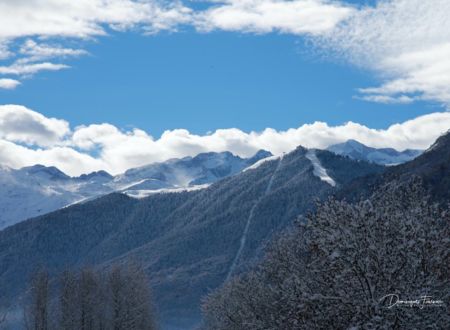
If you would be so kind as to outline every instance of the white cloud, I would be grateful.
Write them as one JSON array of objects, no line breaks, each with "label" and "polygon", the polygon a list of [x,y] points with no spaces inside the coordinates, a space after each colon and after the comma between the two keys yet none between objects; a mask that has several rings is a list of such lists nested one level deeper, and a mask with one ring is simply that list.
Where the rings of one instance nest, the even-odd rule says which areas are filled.
[{"label": "white cloud", "polygon": [[44,149],[31,149],[0,138],[0,163],[8,166],[12,168],[19,168],[34,164],[41,164],[47,166],[55,166],[64,172],[75,175],[83,173],[86,173],[104,168],[105,164],[102,160],[96,159],[86,154],[80,153],[72,148],[64,147],[55,147]]},{"label": "white cloud", "polygon": [[0,74],[21,75],[32,75],[41,71],[58,71],[64,69],[69,68],[69,66],[62,64],[57,64],[48,62],[27,64],[27,63],[16,62],[11,65],[7,66],[0,66]]},{"label": "white cloud", "polygon": [[[54,146],[61,142],[62,138],[70,132],[69,123],[63,120],[52,118],[48,118],[37,112],[30,110],[25,107],[17,105],[2,105],[0,108],[0,139],[33,145],[46,146]],[[15,158],[17,154],[11,154],[10,157]]]},{"label": "white cloud", "polygon": [[21,84],[20,81],[14,80],[15,79],[2,78],[4,79],[0,79],[0,89],[14,89]]},{"label": "white cloud", "polygon": [[[163,30],[175,32],[180,25],[192,25],[202,32],[217,30],[234,31],[240,33],[287,33],[308,37],[320,47],[347,61],[376,73],[381,82],[378,86],[368,86],[359,89],[357,98],[369,101],[387,103],[410,103],[416,100],[438,102],[450,108],[450,20],[448,16],[450,9],[450,0],[379,0],[375,6],[353,6],[342,0],[209,0],[207,9],[195,11],[184,5],[182,1],[134,0],[20,0],[16,1],[0,1],[0,60],[23,55],[12,64],[0,66],[0,74],[29,75],[42,70],[60,70],[68,66],[52,63],[53,58],[85,55],[86,51],[45,43],[39,44],[34,40],[41,39],[62,40],[66,37],[88,39],[107,34],[108,29],[118,30],[135,29],[145,33],[156,33]],[[17,50],[12,45],[17,38],[28,38],[25,44]]]},{"label": "white cloud", "polygon": [[[85,55],[86,51],[79,49],[66,48],[59,45],[39,44],[31,38],[59,40],[66,42],[67,38],[84,39],[90,39],[108,34],[108,29],[123,31],[129,29],[136,29],[148,34],[155,33],[163,30],[175,31],[179,24],[189,22],[191,10],[183,6],[180,1],[135,0],[18,0],[16,1],[0,1],[0,60],[15,58],[15,62],[11,65],[0,66],[0,75],[8,74],[19,75],[31,75],[44,70],[54,71],[69,68],[63,64],[57,64],[47,61],[40,63],[31,63],[56,58],[61,58]],[[18,49],[14,49],[14,41],[20,38],[28,38],[24,45]]]},{"label": "white cloud", "polygon": [[[68,123],[64,120],[47,117],[21,106],[6,105],[0,107],[0,164],[16,168],[38,163],[56,166],[70,175],[76,175],[102,169],[106,170],[113,174],[117,174],[131,168],[176,157],[192,156],[202,152],[215,151],[229,151],[244,157],[252,156],[259,149],[268,150],[275,154],[291,151],[300,145],[317,148],[324,148],[332,144],[343,142],[349,139],[354,139],[372,147],[393,147],[397,149],[414,148],[424,149],[431,145],[437,137],[450,128],[450,112],[440,112],[422,116],[405,122],[393,125],[385,129],[372,129],[360,124],[350,122],[336,126],[330,126],[322,122],[307,124],[284,131],[279,131],[269,128],[261,132],[244,132],[236,128],[220,129],[205,135],[193,134],[183,128],[164,132],[158,139],[139,129],[124,131],[107,123],[76,127],[71,131]],[[39,149],[22,145],[25,143],[39,145]]]},{"label": "white cloud", "polygon": [[197,14],[195,24],[200,30],[209,31],[217,29],[231,31],[258,33],[267,33],[277,31],[284,33],[299,34],[319,34],[334,28],[336,24],[346,18],[353,12],[353,8],[335,1],[315,0],[295,0],[291,1],[279,0],[226,0],[222,1],[214,1],[219,3],[207,10]]},{"label": "white cloud", "polygon": [[0,37],[0,60],[2,60],[6,59],[12,55],[12,54],[9,49],[8,41],[2,40]]},{"label": "white cloud", "polygon": [[380,102],[403,102],[413,100],[422,100],[442,103],[450,107],[450,21],[448,17],[450,10],[450,0],[401,0],[393,1],[383,0],[378,2],[377,7],[366,7],[354,12],[352,16],[327,34],[316,40],[317,44],[326,49],[332,49],[336,54],[361,67],[370,69],[377,73],[383,82],[380,86],[360,89],[361,97],[365,99]]},{"label": "white cloud", "polygon": [[26,56],[26,57],[17,61],[22,63],[39,61],[53,58],[57,57],[61,58],[70,57],[77,57],[82,55],[86,55],[89,53],[82,49],[65,48],[57,45],[55,46],[47,44],[39,44],[31,39],[27,39],[21,47],[19,51],[20,54]]},{"label": "white cloud", "polygon": [[132,28],[139,24],[151,31],[175,29],[176,25],[185,20],[190,11],[177,1],[164,5],[161,1],[149,0],[138,1],[132,0],[42,0],[38,1],[32,0],[20,0],[16,1],[0,1],[0,38],[7,39],[13,39],[21,37],[37,36],[56,37],[69,37],[86,38],[106,34],[105,25],[118,29]]}]

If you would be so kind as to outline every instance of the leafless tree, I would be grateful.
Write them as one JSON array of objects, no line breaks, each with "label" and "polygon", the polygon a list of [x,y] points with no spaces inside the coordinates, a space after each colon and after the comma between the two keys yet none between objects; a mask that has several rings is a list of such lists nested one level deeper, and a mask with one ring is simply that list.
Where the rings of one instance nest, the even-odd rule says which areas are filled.
[{"label": "leafless tree", "polygon": [[79,296],[78,293],[79,291],[77,277],[73,272],[67,270],[62,273],[60,277],[59,300],[60,311],[61,317],[60,322],[60,326],[62,330],[79,330],[79,318],[80,320],[79,311],[78,300]]},{"label": "leafless tree", "polygon": [[145,329],[155,329],[155,318],[151,301],[147,277],[142,267],[135,263],[129,263],[124,267],[115,266],[110,272],[109,277],[109,282],[112,304],[112,317],[113,329],[128,329],[132,330]]},{"label": "leafless tree", "polygon": [[32,277],[31,281],[30,292],[30,302],[26,310],[27,315],[26,317],[27,321],[27,325],[30,329],[39,330],[49,330],[49,275],[47,271],[43,270],[37,270]]},{"label": "leafless tree", "polygon": [[27,329],[42,330],[52,329],[73,330],[151,330],[156,329],[156,325],[147,276],[142,267],[136,263],[129,262],[124,265],[115,265],[108,271],[100,271],[87,267],[79,271],[64,271],[59,277],[58,293],[50,305],[49,282],[49,274],[44,271],[39,271],[33,276],[30,293],[30,303],[27,307],[27,311],[25,321]]}]

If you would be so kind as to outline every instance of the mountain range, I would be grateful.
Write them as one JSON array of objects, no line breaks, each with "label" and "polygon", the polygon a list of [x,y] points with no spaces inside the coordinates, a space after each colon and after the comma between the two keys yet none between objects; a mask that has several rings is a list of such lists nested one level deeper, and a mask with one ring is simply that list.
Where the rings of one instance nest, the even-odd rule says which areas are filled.
[{"label": "mountain range", "polygon": [[[265,158],[272,156],[270,152],[260,150],[253,157],[246,159],[234,155],[229,152],[213,153],[202,153],[194,157],[187,157],[180,159],[175,159],[131,169],[122,174],[113,176],[104,171],[100,171],[82,175],[78,177],[70,177],[55,167],[48,167],[41,165],[37,165],[26,167],[16,170],[4,166],[0,166],[0,230],[23,220],[44,214],[77,203],[83,202],[113,192],[122,192],[132,197],[141,198],[153,193],[198,189],[202,188],[225,177],[235,174]],[[377,149],[368,147],[354,140],[331,146],[327,149],[336,154],[346,156],[356,160],[362,160],[382,165],[390,165],[402,163],[414,159],[423,151],[417,150],[405,150],[400,152],[390,148]]]},{"label": "mountain range", "polygon": [[27,277],[38,265],[45,265],[54,274],[68,267],[78,267],[88,264],[104,267],[133,258],[140,261],[149,273],[152,287],[164,327],[168,329],[188,329],[198,323],[200,316],[199,304],[202,296],[218,286],[227,278],[246,269],[256,262],[273,235],[286,227],[300,215],[313,209],[317,199],[325,198],[357,177],[383,172],[384,166],[353,160],[323,150],[310,150],[300,147],[294,151],[281,157],[273,157],[260,162],[240,173],[223,179],[201,190],[151,195],[145,198],[138,199],[119,193],[110,194],[84,203],[74,205],[9,227],[0,232],[0,290],[10,298],[19,296],[23,292]]},{"label": "mountain range", "polygon": [[326,149],[336,154],[349,157],[353,159],[360,160],[382,165],[387,165],[389,166],[401,164],[412,160],[421,154],[424,150],[409,149],[398,151],[392,148],[372,148],[354,140],[349,140],[343,143],[335,144]]},{"label": "mountain range", "polygon": [[40,165],[25,167],[17,170],[6,167],[0,167],[0,230],[23,220],[50,212],[77,203],[86,201],[115,191],[124,193],[134,197],[144,197],[151,193],[173,190],[194,189],[201,188],[224,177],[237,173],[263,158],[271,156],[269,152],[261,150],[250,158],[244,159],[229,152],[213,153],[203,153],[193,157],[187,157],[180,159],[171,159],[165,162],[152,164],[138,168],[131,169],[120,175],[112,176],[104,171],[100,171],[75,177],[70,177],[55,167],[47,167]]},{"label": "mountain range", "polygon": [[[363,197],[381,186],[418,176],[424,180],[432,196],[443,201],[448,200],[450,188],[450,135],[444,135],[433,146],[413,160],[400,165],[387,167],[363,160],[357,160],[325,150],[299,148],[280,157],[261,152],[255,159],[248,160],[244,170],[232,172],[239,167],[225,166],[230,170],[216,172],[216,166],[209,166],[213,170],[201,171],[191,181],[184,181],[185,186],[193,187],[210,182],[210,173],[222,178],[202,189],[160,194],[148,194],[142,198],[134,198],[127,189],[60,209],[54,212],[24,221],[0,231],[0,300],[18,301],[25,291],[27,279],[36,267],[44,265],[54,275],[65,269],[93,265],[99,268],[107,268],[130,259],[139,260],[148,272],[163,329],[192,329],[200,321],[200,300],[208,293],[221,285],[230,277],[252,268],[258,261],[274,235],[287,228],[299,217],[314,210],[317,200],[323,200],[329,197],[355,199]],[[158,164],[127,172],[111,180],[126,182],[125,177],[132,183],[147,179],[148,173],[158,173]],[[171,178],[181,178],[175,174],[151,178],[175,186]],[[198,162],[216,165],[221,163],[209,162],[209,157],[201,156]],[[191,164],[194,158],[175,161]],[[54,177],[64,175],[55,171]]]},{"label": "mountain range", "polygon": [[407,149],[402,151],[398,151],[392,148],[375,148],[369,147],[355,140],[349,140],[343,143],[332,145],[326,149],[340,155],[347,156],[356,160],[362,160],[382,165],[397,165],[405,162],[410,161],[420,155],[424,150]]}]

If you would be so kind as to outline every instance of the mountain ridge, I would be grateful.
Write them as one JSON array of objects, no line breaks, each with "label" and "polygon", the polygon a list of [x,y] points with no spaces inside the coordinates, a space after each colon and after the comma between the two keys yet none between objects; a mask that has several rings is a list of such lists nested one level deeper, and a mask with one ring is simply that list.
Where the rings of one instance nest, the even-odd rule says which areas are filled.
[{"label": "mountain ridge", "polygon": [[18,169],[11,169],[7,167],[0,167],[0,229],[29,218],[40,215],[83,201],[116,191],[122,191],[137,198],[142,197],[162,189],[171,190],[196,186],[200,188],[225,177],[237,173],[261,159],[272,154],[260,150],[252,157],[245,159],[227,152],[217,153],[212,152],[200,154],[194,157],[187,157],[180,159],[171,159],[165,162],[151,164],[138,168],[131,169],[122,174],[113,176],[105,171],[98,171],[76,177],[70,177],[55,167],[48,167],[39,164]]},{"label": "mountain ridge", "polygon": [[330,146],[326,149],[337,154],[349,157],[356,160],[363,160],[382,165],[388,165],[390,166],[400,164],[411,160],[417,157],[423,152],[422,150],[408,149],[401,151],[391,148],[375,148],[369,147],[355,140],[351,139],[344,142]]},{"label": "mountain ridge", "polygon": [[[108,267],[113,263],[133,259],[141,261],[150,276],[151,284],[165,327],[186,329],[197,324],[200,316],[199,303],[202,296],[223,283],[235,260],[232,273],[237,274],[247,269],[256,263],[273,235],[291,224],[298,216],[314,209],[316,200],[325,198],[333,193],[337,188],[324,181],[314,173],[314,164],[306,157],[308,149],[301,147],[283,156],[281,163],[278,158],[264,162],[257,167],[223,179],[202,190],[195,191],[152,195],[142,199],[134,199],[117,193],[50,213],[7,228],[0,232],[0,250],[8,252],[0,255],[0,288],[13,297],[21,292],[21,283],[34,266],[40,263],[47,265],[53,275],[65,267],[79,267],[86,264]],[[315,150],[317,157],[338,186],[346,184],[356,177],[385,170],[381,166],[353,160],[324,151]],[[246,235],[244,245],[241,239]]]}]

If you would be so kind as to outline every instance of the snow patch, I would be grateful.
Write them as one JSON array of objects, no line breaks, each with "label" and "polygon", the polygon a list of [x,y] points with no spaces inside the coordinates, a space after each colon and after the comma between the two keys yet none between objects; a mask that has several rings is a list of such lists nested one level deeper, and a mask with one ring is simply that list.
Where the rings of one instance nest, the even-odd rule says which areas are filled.
[{"label": "snow patch", "polygon": [[140,199],[145,198],[151,195],[157,194],[168,193],[177,193],[191,191],[195,191],[208,188],[211,184],[201,184],[203,185],[198,185],[189,187],[171,188],[166,188],[154,190],[131,190],[123,191],[122,193],[126,194],[128,196],[133,198]]},{"label": "snow patch", "polygon": [[318,177],[323,181],[334,187],[336,186],[336,182],[329,176],[326,170],[322,165],[317,157],[316,153],[314,149],[309,149],[306,155],[306,158],[310,160],[314,168],[313,170],[313,174]]},{"label": "snow patch", "polygon": [[247,172],[246,171],[255,169],[259,167],[263,164],[267,162],[276,160],[281,159],[279,158],[283,156],[271,156],[264,158],[258,161],[252,165],[244,169],[243,172]]}]

